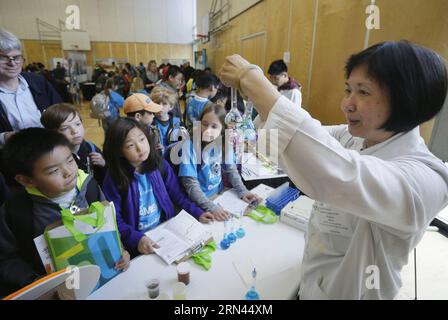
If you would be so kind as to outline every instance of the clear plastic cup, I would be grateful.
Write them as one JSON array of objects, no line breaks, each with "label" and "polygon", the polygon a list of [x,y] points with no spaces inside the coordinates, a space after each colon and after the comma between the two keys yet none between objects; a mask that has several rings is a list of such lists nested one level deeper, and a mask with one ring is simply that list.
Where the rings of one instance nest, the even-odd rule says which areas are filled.
[{"label": "clear plastic cup", "polygon": [[146,285],[148,292],[148,294],[149,298],[154,299],[158,297],[159,295],[159,280],[157,279],[153,279],[149,281],[148,281]]},{"label": "clear plastic cup", "polygon": [[176,300],[186,300],[186,285],[182,282],[177,282],[173,285],[172,290],[173,288],[173,299]]}]

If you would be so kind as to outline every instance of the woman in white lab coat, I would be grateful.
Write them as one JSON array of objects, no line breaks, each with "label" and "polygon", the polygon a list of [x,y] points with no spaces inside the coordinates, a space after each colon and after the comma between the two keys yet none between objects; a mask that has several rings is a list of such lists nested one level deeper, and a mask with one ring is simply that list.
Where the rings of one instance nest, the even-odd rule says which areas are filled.
[{"label": "woman in white lab coat", "polygon": [[443,59],[431,50],[402,41],[380,43],[350,57],[346,65],[346,92],[340,107],[347,120],[347,125],[324,127],[304,110],[297,107],[277,92],[258,68],[237,55],[228,57],[220,72],[220,78],[225,84],[237,88],[255,104],[266,129],[278,129],[278,143],[270,146],[278,148],[280,164],[300,190],[316,201],[310,218],[302,267],[300,299],[394,299],[401,286],[400,270],[408,263],[408,254],[420,241],[427,227],[440,210],[448,204],[448,168],[428,150],[419,133],[419,125],[435,116],[442,108],[447,92],[447,72]]}]

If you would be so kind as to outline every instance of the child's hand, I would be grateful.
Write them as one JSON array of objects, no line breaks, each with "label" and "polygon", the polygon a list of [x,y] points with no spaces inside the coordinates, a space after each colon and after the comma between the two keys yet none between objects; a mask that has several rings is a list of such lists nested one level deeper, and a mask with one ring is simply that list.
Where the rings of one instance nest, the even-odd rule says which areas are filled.
[{"label": "child's hand", "polygon": [[89,154],[90,160],[91,158],[91,163],[96,166],[104,167],[106,163],[103,157],[100,153],[94,152],[93,152]]},{"label": "child's hand", "polygon": [[161,151],[163,152],[164,148],[163,144],[159,143],[156,145],[156,150]]},{"label": "child's hand", "polygon": [[248,203],[257,202],[261,202],[264,200],[257,195],[250,192],[248,193],[242,197],[242,201],[243,200]]},{"label": "child's hand", "polygon": [[154,242],[149,238],[147,236],[143,236],[140,240],[138,244],[138,251],[142,254],[147,254],[154,253],[154,248],[159,248],[160,246]]},{"label": "child's hand", "polygon": [[7,131],[9,132],[5,132],[4,137],[5,142],[6,142],[16,133],[13,131]]},{"label": "child's hand", "polygon": [[216,209],[218,210],[213,211],[213,215],[216,220],[219,221],[223,221],[227,220],[230,216],[230,215],[227,211],[222,208]]},{"label": "child's hand", "polygon": [[214,220],[214,215],[210,212],[205,212],[199,217],[199,221],[202,223],[206,223],[211,222]]},{"label": "child's hand", "polygon": [[128,252],[129,251],[124,250],[121,258],[115,265],[115,269],[125,271],[129,268],[130,262],[130,256]]}]

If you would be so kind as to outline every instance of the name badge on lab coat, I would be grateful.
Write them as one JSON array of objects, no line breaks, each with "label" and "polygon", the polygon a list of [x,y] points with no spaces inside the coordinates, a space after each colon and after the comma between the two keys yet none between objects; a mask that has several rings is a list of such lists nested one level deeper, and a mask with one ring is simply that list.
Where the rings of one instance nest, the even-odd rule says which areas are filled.
[{"label": "name badge on lab coat", "polygon": [[350,237],[353,235],[353,231],[352,222],[353,216],[347,213],[332,208],[324,203],[316,201],[314,205],[314,212],[318,219],[319,225],[319,230],[322,232],[341,236]]}]

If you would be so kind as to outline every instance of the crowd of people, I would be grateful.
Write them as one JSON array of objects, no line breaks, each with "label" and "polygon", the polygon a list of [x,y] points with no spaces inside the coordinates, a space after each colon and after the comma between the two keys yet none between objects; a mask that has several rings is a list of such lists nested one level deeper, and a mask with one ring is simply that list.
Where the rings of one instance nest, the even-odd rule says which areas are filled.
[{"label": "crowd of people", "polygon": [[[106,96],[108,114],[102,120],[105,136],[103,149],[85,139],[83,120],[78,106],[63,100],[56,89],[55,79],[63,81],[65,72],[60,65],[50,73],[53,80],[49,81],[42,66],[30,65],[24,69],[20,41],[6,30],[0,30],[0,116],[1,164],[0,187],[2,206],[0,212],[0,296],[21,288],[46,274],[32,240],[42,234],[47,226],[60,219],[60,210],[73,207],[86,208],[94,201],[111,200],[116,208],[117,224],[123,247],[123,256],[116,264],[116,269],[127,270],[131,257],[152,253],[157,246],[144,232],[175,216],[182,208],[202,222],[227,220],[231,214],[213,202],[214,198],[226,188],[235,188],[242,199],[248,203],[261,200],[244,186],[234,157],[228,162],[222,162],[225,147],[220,140],[224,137],[226,108],[229,92],[211,70],[195,70],[187,64],[181,66],[169,65],[157,66],[155,61],[150,61],[146,69],[142,63],[136,67],[127,62],[122,68],[114,64],[112,71],[98,65],[93,75],[98,95]],[[179,143],[185,144],[184,160],[180,165],[170,160],[170,148]],[[189,139],[194,121],[199,123],[201,143],[200,156]],[[186,99],[185,111],[180,108],[179,99]],[[121,117],[120,108],[126,116]]]},{"label": "crowd of people", "polygon": [[[21,288],[44,275],[45,271],[33,242],[51,224],[61,219],[60,210],[73,207],[85,208],[95,201],[108,200],[114,202],[118,229],[124,254],[114,267],[126,271],[133,256],[153,253],[158,246],[145,233],[184,210],[203,223],[227,220],[231,214],[213,201],[226,187],[235,189],[239,197],[248,203],[260,202],[260,198],[248,190],[243,183],[233,149],[223,144],[226,115],[231,106],[230,87],[239,89],[237,107],[242,114],[246,108],[242,96],[251,101],[259,113],[255,122],[267,129],[278,129],[278,143],[270,146],[277,149],[283,168],[293,182],[316,202],[313,208],[302,266],[301,298],[320,299],[393,299],[400,286],[400,270],[407,262],[408,253],[417,245],[430,222],[448,202],[448,168],[430,153],[419,134],[418,126],[436,115],[441,109],[447,93],[447,72],[443,60],[431,50],[406,42],[389,42],[378,44],[350,57],[346,65],[346,93],[341,103],[348,125],[323,126],[301,107],[301,85],[289,75],[287,65],[281,60],[274,61],[268,69],[269,79],[258,68],[237,55],[227,58],[218,77],[209,69],[196,70],[188,65],[159,65],[154,61],[136,66],[127,63],[121,68],[113,63],[111,71],[99,65],[92,74],[98,95],[105,97],[105,112],[102,119],[105,136],[103,150],[85,139],[83,121],[78,107],[63,101],[54,81],[62,81],[65,72],[60,65],[51,72],[53,80],[49,80],[43,65],[33,64],[24,68],[20,41],[8,31],[0,29],[0,172],[0,200],[3,204],[0,210],[0,296]],[[373,264],[381,269],[381,288],[373,290],[364,286],[366,269]],[[182,162],[176,163],[172,158],[172,149],[181,146]],[[198,144],[190,139],[193,128],[199,128],[200,140]],[[340,228],[324,222],[333,216]],[[180,107],[180,99],[185,99],[185,110]]]}]

